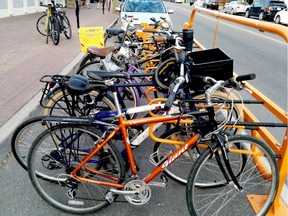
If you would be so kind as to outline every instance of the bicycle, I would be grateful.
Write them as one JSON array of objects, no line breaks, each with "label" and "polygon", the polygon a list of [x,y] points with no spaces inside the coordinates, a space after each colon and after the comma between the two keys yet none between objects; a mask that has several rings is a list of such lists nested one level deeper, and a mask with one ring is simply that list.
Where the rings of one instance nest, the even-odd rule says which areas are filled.
[{"label": "bicycle", "polygon": [[[275,196],[279,179],[276,158],[268,146],[259,140],[246,136],[235,136],[227,137],[221,133],[214,118],[214,109],[210,102],[210,94],[220,86],[233,85],[234,82],[253,78],[253,76],[240,76],[225,82],[217,82],[207,90],[207,101],[210,105],[203,111],[198,111],[185,114],[171,115],[143,118],[132,120],[125,120],[117,100],[116,92],[112,80],[108,83],[113,89],[113,94],[118,113],[117,122],[109,124],[110,130],[101,135],[91,127],[93,121],[88,124],[78,118],[65,121],[60,118],[58,122],[63,123],[50,128],[37,137],[32,146],[28,156],[28,168],[30,180],[39,195],[52,206],[70,213],[86,213],[96,211],[113,202],[118,195],[123,195],[128,202],[135,205],[143,205],[151,199],[151,190],[148,184],[163,187],[167,184],[165,176],[162,182],[151,182],[154,178],[182,155],[186,154],[192,146],[202,149],[204,156],[200,155],[195,164],[196,170],[204,157],[208,159],[223,156],[225,163],[215,162],[220,168],[220,174],[224,176],[218,181],[209,181],[204,183],[200,181],[195,181],[198,175],[192,169],[188,180],[187,203],[191,214],[198,207],[194,207],[196,200],[190,197],[190,188],[204,186],[208,190],[212,188],[221,189],[233,185],[237,188],[230,192],[235,196],[239,195],[238,189],[245,193],[251,188],[243,184],[241,179],[253,168],[254,175],[259,178],[248,178],[253,185],[263,182],[262,175],[251,162],[243,164],[243,157],[249,156],[266,157],[271,176],[265,182],[269,187],[262,186],[261,195],[265,192],[268,201],[264,203],[260,212],[263,216],[269,209]],[[127,132],[127,125],[139,125],[163,122],[177,121],[181,124],[194,116],[209,116],[207,121],[201,121],[193,120],[193,124],[196,129],[194,134],[184,143],[164,157],[157,164],[153,159],[155,154],[151,154],[151,160],[156,166],[147,177],[142,180],[138,180],[137,169]],[[121,130],[130,165],[131,176],[126,178],[122,159],[115,146],[108,143]],[[185,80],[181,76],[177,81],[174,89],[165,104],[158,104],[150,109],[170,109],[176,95],[177,90]],[[52,184],[37,178],[37,173],[45,174],[47,178],[58,183]],[[247,142],[259,149],[255,151],[246,148]],[[229,159],[235,156],[239,158],[236,163],[230,163]],[[226,205],[224,211],[233,209],[234,205]],[[211,137],[202,145],[197,145],[206,137]],[[97,125],[101,124],[108,125],[104,122],[96,121]],[[138,107],[138,111],[144,108]],[[90,144],[90,148],[86,147]],[[253,190],[253,194],[257,192]]]},{"label": "bicycle", "polygon": [[[145,43],[137,43],[141,38],[141,42],[143,42],[144,34],[159,33],[167,35],[171,33],[168,29],[170,28],[169,24],[167,27],[167,21],[162,18],[165,23],[161,23],[160,21],[156,21],[156,19],[152,17],[151,20],[155,23],[154,28],[140,28],[130,26],[131,21],[129,17],[124,17],[125,21],[127,22],[127,26],[125,31],[121,29],[110,28],[106,29],[106,35],[104,41],[105,45],[109,44],[109,46],[104,48],[89,47],[87,50],[87,53],[80,63],[79,68],[88,63],[94,61],[98,62],[99,58],[104,58],[108,54],[107,51],[111,52],[118,48],[111,50],[111,44],[110,38],[114,38],[113,43],[119,43],[117,44],[127,43],[131,43],[135,42],[135,44],[131,46],[132,49],[136,49],[139,51],[143,49],[139,46],[145,46],[155,44],[155,41],[149,41]],[[160,29],[157,28],[160,27]]]},{"label": "bicycle", "polygon": [[[58,9],[64,7],[60,4],[55,4],[55,1],[52,0],[50,4],[44,5],[40,3],[40,6],[48,7],[48,8],[41,17],[37,20],[36,24],[36,28],[39,33],[44,36],[46,36],[46,43],[48,43],[48,36],[47,36],[49,19],[53,19],[51,20],[56,23],[56,17],[58,22],[58,27],[59,28],[55,27],[55,33],[57,30],[58,28],[59,34],[57,32],[54,37],[51,33],[51,35],[53,43],[56,45],[59,43],[60,39],[60,33],[64,33],[64,34],[67,39],[71,39],[72,35],[72,30],[70,22],[67,16],[65,11],[61,11]],[[49,27],[50,31],[52,27]],[[53,17],[52,16],[55,18],[49,18],[49,17]]]}]

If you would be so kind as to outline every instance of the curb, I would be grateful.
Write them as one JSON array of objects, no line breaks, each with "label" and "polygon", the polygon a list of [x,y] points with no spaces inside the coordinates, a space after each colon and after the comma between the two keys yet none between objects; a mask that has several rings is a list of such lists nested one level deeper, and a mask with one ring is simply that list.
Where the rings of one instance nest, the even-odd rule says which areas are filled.
[{"label": "curb", "polygon": [[[22,122],[30,117],[32,117],[33,112],[35,112],[35,111],[39,105],[39,99],[40,99],[42,95],[42,91],[41,90],[27,103],[12,117],[0,128],[0,161],[2,161],[6,156],[6,155],[10,150],[10,142],[8,146],[8,143],[7,143],[10,137],[18,125],[22,123]],[[73,71],[78,65],[82,59],[85,55],[86,54],[82,52],[79,52],[79,54],[58,74],[62,75],[66,75]],[[106,28],[110,28],[114,26],[117,22],[118,18],[117,18]]]}]

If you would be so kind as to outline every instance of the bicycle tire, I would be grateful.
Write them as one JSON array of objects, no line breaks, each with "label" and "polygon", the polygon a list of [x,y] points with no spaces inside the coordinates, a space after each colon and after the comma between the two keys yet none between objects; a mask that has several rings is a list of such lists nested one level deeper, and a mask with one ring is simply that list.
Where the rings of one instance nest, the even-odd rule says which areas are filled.
[{"label": "bicycle tire", "polygon": [[[211,151],[208,150],[199,156],[199,157],[192,167],[189,176],[187,186],[186,197],[189,213],[192,215],[210,215],[214,214],[221,215],[231,215],[232,211],[234,215],[266,215],[270,208],[275,198],[278,189],[279,179],[279,172],[275,155],[266,143],[249,136],[244,136],[237,135],[228,137],[228,142],[226,146],[227,150],[227,154],[231,157],[236,154],[246,154],[247,160],[243,170],[237,178],[242,189],[241,191],[237,191],[232,181],[227,182],[220,170],[219,166],[215,166],[215,161],[216,159],[214,155],[219,149],[213,145],[214,153],[211,157]],[[255,213],[248,199],[256,199],[260,196],[265,196],[267,201],[263,200],[262,206],[259,206],[259,211]],[[255,165],[253,161],[256,157],[261,160],[263,164],[263,160],[270,173],[260,173],[263,171],[257,169],[259,161]],[[230,148],[230,143],[236,143],[241,146],[242,146],[245,151],[236,151]],[[215,181],[216,186],[207,187],[206,182],[210,182]],[[257,150],[251,151],[251,147],[257,147]],[[250,155],[254,154],[254,158]]]},{"label": "bicycle tire", "polygon": [[42,121],[45,116],[36,116],[38,117],[33,117],[26,120],[19,125],[18,126],[14,131],[11,138],[11,147],[13,155],[18,163],[23,168],[27,171],[27,159],[29,150],[35,138],[42,132],[46,129],[47,129],[42,123]]},{"label": "bicycle tire", "polygon": [[[194,164],[196,160],[199,156],[205,149],[199,147],[195,147],[190,149],[182,155],[163,171],[168,177],[181,184],[186,185],[192,165]],[[192,137],[194,133],[192,129],[183,127],[185,128],[178,129],[180,128],[173,128],[167,131],[160,136],[161,139],[166,139],[170,140],[186,142],[190,138]],[[153,152],[154,156],[154,161],[157,163],[163,159],[167,155],[171,152],[180,147],[180,145],[174,144],[168,144],[159,142],[155,142]],[[235,172],[237,176],[243,169],[243,165],[246,161],[245,157],[241,155],[241,158],[234,158],[234,168],[239,170]],[[209,146],[208,145],[209,142],[203,140],[200,144]],[[210,183],[215,186],[214,182]],[[237,163],[237,168],[236,166]]]},{"label": "bicycle tire", "polygon": [[[33,186],[42,199],[54,207],[66,212],[76,214],[81,214],[94,212],[101,209],[109,204],[118,196],[114,194],[108,196],[113,200],[108,201],[106,196],[108,192],[109,187],[77,179],[71,176],[70,173],[89,152],[95,148],[95,144],[99,141],[101,142],[102,138],[96,131],[84,126],[62,125],[57,125],[46,130],[37,137],[32,146],[28,156],[28,173]],[[102,180],[115,183],[121,183],[125,175],[124,163],[116,147],[112,144],[107,143],[104,147],[97,152],[85,165],[85,169],[81,169],[76,175],[95,180]],[[104,174],[101,175],[88,171],[88,167]],[[115,178],[113,180],[105,177],[107,176]],[[57,182],[53,184],[47,181]],[[56,136],[57,142],[53,141]]]},{"label": "bicycle tire", "polygon": [[[214,107],[215,113],[215,117],[218,122],[223,122],[226,120],[233,122],[244,122],[244,119],[243,108],[242,104],[233,104],[233,106],[232,110],[230,109],[231,105],[228,103],[222,102],[224,103],[219,104],[219,103],[215,106]],[[220,91],[214,91],[211,97],[212,101],[215,100],[224,100],[222,101],[231,100],[236,100],[236,97],[232,94],[228,95],[227,93]],[[241,134],[243,130],[238,128],[234,128],[233,127],[229,128],[225,128],[221,129],[224,130],[231,135],[237,134]],[[202,100],[200,99],[205,99],[205,94],[201,94],[193,96],[193,99],[197,99]],[[217,109],[219,105],[220,109]],[[229,110],[229,112],[226,111]]]},{"label": "bicycle tire", "polygon": [[43,14],[37,21],[36,24],[36,28],[39,33],[44,36],[48,35],[47,34],[47,28],[46,24],[47,14]]},{"label": "bicycle tire", "polygon": [[[49,115],[72,116],[70,115],[79,116],[87,116],[91,114],[93,115],[94,112],[101,111],[113,111],[117,110],[113,102],[109,98],[105,96],[101,96],[101,100],[100,98],[98,99],[99,94],[97,91],[93,91],[89,92],[86,96],[81,95],[77,96],[77,106],[75,103],[75,108],[71,108],[72,100],[73,95],[72,97],[66,90],[64,94],[63,93],[61,90],[57,91],[52,95],[50,97],[47,102],[43,111],[43,115]],[[85,97],[89,96],[90,100],[93,100],[93,104],[87,106],[87,109],[85,105],[89,103]],[[69,103],[67,106],[67,101],[65,100],[65,96],[67,97]]]},{"label": "bicycle tire", "polygon": [[64,34],[67,39],[71,39],[72,37],[72,30],[70,22],[67,16],[65,15],[61,15],[63,19],[63,26],[62,26]]},{"label": "bicycle tire", "polygon": [[51,38],[54,45],[58,45],[60,40],[60,35],[59,22],[57,18],[53,16],[51,16],[49,20],[48,25],[49,33],[46,35],[49,36]]},{"label": "bicycle tire", "polygon": [[86,53],[84,57],[81,61],[79,65],[78,71],[79,70],[80,70],[81,67],[86,64],[90,62],[95,62],[93,61],[98,62],[100,63],[100,59],[99,57],[95,55],[90,53]]},{"label": "bicycle tire", "polygon": [[100,60],[96,59],[95,58],[92,62],[91,59],[91,55],[87,54],[81,62],[79,69],[76,72],[76,74],[79,74],[83,76],[88,77],[87,72],[87,71],[96,70],[106,70],[105,66],[104,65]]}]

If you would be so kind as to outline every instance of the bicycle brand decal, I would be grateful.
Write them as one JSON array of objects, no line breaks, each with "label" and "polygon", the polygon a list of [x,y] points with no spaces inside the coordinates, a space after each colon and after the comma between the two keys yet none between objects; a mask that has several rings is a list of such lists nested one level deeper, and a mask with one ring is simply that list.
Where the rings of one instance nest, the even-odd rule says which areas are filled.
[{"label": "bicycle brand decal", "polygon": [[184,147],[179,150],[174,156],[172,156],[163,163],[162,166],[163,169],[167,168],[170,164],[185,152],[188,148],[188,144],[186,143]]}]

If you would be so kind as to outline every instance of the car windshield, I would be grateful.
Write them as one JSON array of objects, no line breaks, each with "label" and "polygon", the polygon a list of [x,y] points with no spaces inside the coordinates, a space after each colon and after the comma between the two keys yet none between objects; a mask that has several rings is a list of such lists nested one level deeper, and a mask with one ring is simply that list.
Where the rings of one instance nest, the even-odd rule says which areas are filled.
[{"label": "car windshield", "polygon": [[163,0],[126,0],[123,10],[123,12],[140,12],[157,13],[166,13],[166,10],[162,1]]}]

